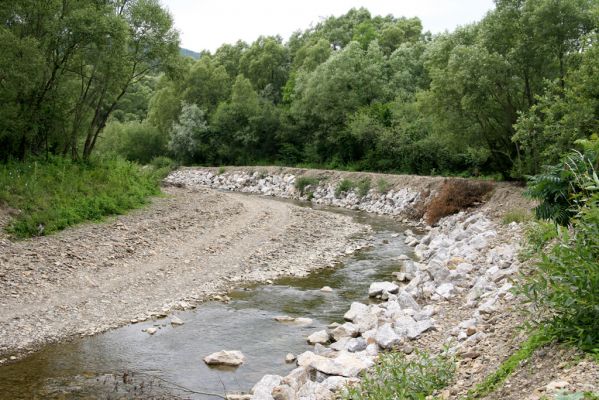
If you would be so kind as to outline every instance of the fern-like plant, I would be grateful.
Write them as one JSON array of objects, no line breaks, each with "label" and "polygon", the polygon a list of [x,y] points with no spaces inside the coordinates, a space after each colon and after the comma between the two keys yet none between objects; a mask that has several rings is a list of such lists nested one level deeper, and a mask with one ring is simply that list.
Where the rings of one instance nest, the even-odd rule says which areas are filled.
[{"label": "fern-like plant", "polygon": [[596,172],[599,161],[599,140],[596,136],[588,140],[581,140],[576,142],[582,147],[583,151],[574,150],[565,156],[559,164],[545,167],[543,173],[529,178],[527,194],[531,198],[539,200],[540,204],[535,209],[536,217],[540,219],[551,220],[560,225],[566,226],[599,188],[599,179]]}]

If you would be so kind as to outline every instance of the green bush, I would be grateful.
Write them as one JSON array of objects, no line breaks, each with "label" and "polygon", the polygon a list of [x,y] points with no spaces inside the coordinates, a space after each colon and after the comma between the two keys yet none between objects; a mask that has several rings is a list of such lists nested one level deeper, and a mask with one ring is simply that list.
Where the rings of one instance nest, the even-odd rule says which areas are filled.
[{"label": "green bush", "polygon": [[544,166],[544,173],[529,178],[529,187],[527,193],[531,198],[539,200],[540,204],[534,209],[538,219],[549,219],[558,224],[566,226],[576,214],[581,206],[585,204],[593,193],[599,190],[599,179],[596,171],[599,167],[599,140],[596,136],[589,140],[580,140],[576,142],[583,148],[582,152],[575,150],[566,155],[558,165]]},{"label": "green bush", "polygon": [[142,168],[136,164],[120,159],[105,159],[87,163],[78,163],[60,158],[55,158],[48,161],[12,162],[0,165],[0,202],[21,211],[7,228],[8,232],[19,238],[49,234],[80,222],[90,220],[101,220],[105,215],[119,214],[147,203],[148,196],[160,194],[159,184],[166,171],[164,169]]},{"label": "green bush", "polygon": [[[519,289],[531,302],[535,304],[545,316],[541,323],[552,338],[573,343],[583,350],[599,353],[599,178],[596,171],[599,160],[599,140],[595,139],[577,142],[584,147],[584,152],[575,151],[566,156],[561,164],[547,169],[556,173],[532,178],[530,182],[530,193],[543,202],[537,209],[537,217],[550,219],[557,224],[569,224],[568,228],[560,227],[557,231],[557,243],[548,251],[540,251],[542,246],[551,236],[546,228],[540,228],[536,246],[539,251],[541,258],[532,274],[526,277]],[[557,174],[557,168],[563,168],[567,171]],[[534,237],[531,244],[535,245]]]},{"label": "green bush", "polygon": [[399,353],[394,352],[380,355],[378,364],[364,375],[360,384],[354,387],[348,388],[345,396],[345,400],[361,400],[365,399],[380,400],[384,399],[409,400],[423,400],[437,390],[444,388],[452,381],[455,371],[454,360],[446,355],[432,356],[424,352],[417,352],[415,357],[409,358]]},{"label": "green bush", "polygon": [[357,190],[359,197],[363,197],[367,195],[371,187],[371,182],[370,178],[366,177],[359,180],[356,185]]},{"label": "green bush", "polygon": [[104,131],[102,140],[98,143],[98,150],[100,154],[120,156],[128,160],[146,164],[150,163],[152,159],[167,153],[167,147],[168,137],[160,132],[157,128],[147,123],[143,122],[132,121],[124,123],[113,121],[107,125]]},{"label": "green bush", "polygon": [[301,195],[304,195],[305,189],[309,186],[317,186],[320,182],[321,181],[317,178],[313,177],[300,177],[295,180],[295,188],[299,191]]},{"label": "green bush", "polygon": [[335,197],[340,197],[341,194],[346,193],[355,188],[357,184],[353,181],[348,179],[342,179],[344,180],[340,181],[335,190]]},{"label": "green bush", "polygon": [[164,156],[157,156],[152,159],[150,163],[154,168],[159,169],[168,168],[166,169],[172,170],[178,167],[178,165],[175,161],[168,157]]},{"label": "green bush", "polygon": [[388,181],[387,181],[383,178],[379,178],[379,179],[377,182],[377,191],[381,194],[387,193],[389,191],[390,187],[390,185]]},{"label": "green bush", "polygon": [[546,312],[548,317],[543,323],[552,337],[562,341],[571,342],[586,351],[599,352],[599,196],[589,206],[582,210],[574,222],[575,230],[572,234],[566,229],[560,229],[557,243],[547,254],[543,254],[535,272],[527,278],[521,289],[528,299]]}]

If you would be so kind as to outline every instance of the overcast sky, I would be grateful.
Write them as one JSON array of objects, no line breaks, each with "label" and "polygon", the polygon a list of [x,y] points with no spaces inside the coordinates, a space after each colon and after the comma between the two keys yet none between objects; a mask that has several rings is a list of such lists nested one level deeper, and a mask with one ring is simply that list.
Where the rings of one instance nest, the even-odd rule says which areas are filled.
[{"label": "overcast sky", "polygon": [[457,26],[480,20],[494,5],[493,0],[292,0],[161,0],[174,16],[175,24],[181,35],[182,47],[197,51],[207,49],[213,52],[224,43],[233,43],[240,39],[250,43],[261,35],[281,35],[285,40],[289,38],[290,34],[299,29],[304,29],[326,17],[333,15],[338,16],[343,14],[353,7],[366,7],[374,15],[384,15],[391,14],[395,16],[418,17],[423,21],[424,29],[435,33],[453,29]]}]

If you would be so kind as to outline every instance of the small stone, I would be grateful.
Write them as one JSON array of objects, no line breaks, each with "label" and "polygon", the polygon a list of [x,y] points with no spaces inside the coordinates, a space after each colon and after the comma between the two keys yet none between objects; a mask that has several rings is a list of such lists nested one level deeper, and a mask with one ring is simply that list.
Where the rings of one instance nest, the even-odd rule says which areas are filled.
[{"label": "small stone", "polygon": [[152,327],[145,329],[145,332],[151,335],[155,334],[157,332],[157,328],[153,327]]},{"label": "small stone", "polygon": [[221,350],[223,351],[215,352],[203,358],[204,362],[208,365],[216,365],[237,366],[241,365],[245,360],[245,356],[239,351],[233,351]]},{"label": "small stone", "polygon": [[472,326],[469,326],[466,331],[467,336],[469,337],[475,334],[477,331],[476,327]]},{"label": "small stone", "polygon": [[475,359],[479,357],[480,355],[481,354],[475,351],[469,351],[471,352],[464,353],[462,356],[462,358],[467,359]]},{"label": "small stone", "polygon": [[291,363],[295,361],[297,357],[293,354],[292,353],[288,353],[285,358],[286,363]]},{"label": "small stone", "polygon": [[274,319],[275,321],[280,322],[292,322],[296,320],[295,318],[288,316],[275,316]]},{"label": "small stone", "polygon": [[292,321],[296,324],[303,325],[309,325],[313,323],[313,321],[311,318],[299,317]]},{"label": "small stone", "polygon": [[562,389],[564,389],[570,385],[570,383],[566,381],[562,380],[555,380],[557,381],[553,381],[546,385],[546,389],[549,393],[549,391],[554,391]]},{"label": "small stone", "polygon": [[11,356],[8,358],[12,361],[17,360],[17,357],[15,356]]},{"label": "small stone", "polygon": [[252,400],[252,398],[253,396],[249,394],[244,394],[236,393],[238,394],[233,393],[233,394],[230,393],[226,395],[226,400]]},{"label": "small stone", "polygon": [[325,286],[321,288],[320,291],[325,292],[333,292],[333,289],[332,288],[328,286]]},{"label": "small stone", "polygon": [[399,286],[391,282],[374,282],[370,285],[368,293],[369,297],[375,297],[380,295],[384,293],[391,294],[395,294],[399,292]]},{"label": "small stone", "polygon": [[185,322],[176,316],[173,316],[170,321],[171,325],[176,326],[183,325],[184,323]]}]

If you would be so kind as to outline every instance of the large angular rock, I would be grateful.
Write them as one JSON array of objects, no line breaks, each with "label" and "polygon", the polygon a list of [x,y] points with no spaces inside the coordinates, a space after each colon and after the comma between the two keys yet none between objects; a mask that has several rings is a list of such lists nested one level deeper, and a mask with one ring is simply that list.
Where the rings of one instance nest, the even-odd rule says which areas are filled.
[{"label": "large angular rock", "polygon": [[401,308],[404,309],[408,309],[406,308],[412,309],[416,311],[420,310],[420,306],[419,305],[414,299],[411,294],[406,291],[407,290],[401,290],[403,291],[399,292],[397,301]]},{"label": "large angular rock", "polygon": [[368,313],[368,306],[362,303],[358,302],[352,302],[352,303],[349,310],[345,313],[344,318],[344,319],[348,321],[353,322],[355,318],[359,315],[365,314]]},{"label": "large angular rock", "polygon": [[455,289],[454,285],[451,283],[443,283],[436,288],[435,293],[446,299],[448,299],[452,297]]},{"label": "large angular rock", "polygon": [[354,337],[358,336],[359,330],[358,326],[350,322],[347,322],[337,327],[331,331],[331,335],[336,342],[342,338],[347,337]]},{"label": "large angular rock", "polygon": [[368,293],[369,297],[375,297],[384,293],[391,294],[399,293],[399,286],[391,282],[374,282],[370,285]]},{"label": "large angular rock", "polygon": [[282,377],[277,375],[265,375],[259,382],[255,384],[251,391],[253,400],[273,400],[272,392],[275,387],[281,384]]},{"label": "large angular rock", "polygon": [[[305,384],[309,380],[310,376],[309,367],[308,369],[309,362],[305,366],[301,366],[293,370],[286,376],[282,380],[282,384],[290,386],[293,390],[297,392],[301,386]],[[306,361],[306,359],[303,360]]]},{"label": "large angular rock", "polygon": [[363,333],[364,332],[377,327],[379,318],[377,313],[379,309],[377,308],[373,308],[372,311],[364,314],[360,314],[354,318],[354,325],[357,326],[359,333]]},{"label": "large angular rock", "polygon": [[337,357],[333,359],[320,356],[315,356],[309,366],[327,375],[332,375],[348,377],[356,377],[360,372],[374,364],[371,360],[367,360],[363,357],[358,356],[345,351],[339,352]]},{"label": "large angular rock", "polygon": [[395,331],[388,322],[377,329],[374,338],[377,344],[383,349],[390,349],[394,347],[399,346],[402,342],[402,338]]},{"label": "large angular rock", "polygon": [[312,361],[317,357],[317,355],[310,351],[306,351],[298,356],[297,358],[297,362],[300,367],[304,367],[309,366]]},{"label": "large angular rock", "polygon": [[314,333],[310,335],[307,339],[308,343],[313,344],[325,344],[329,342],[330,338],[329,334],[326,330],[322,330]]},{"label": "large angular rock", "polygon": [[238,366],[242,364],[245,360],[244,355],[239,351],[233,351],[221,350],[223,351],[216,352],[205,357],[204,358],[204,362],[208,365],[217,365],[234,366]]}]

